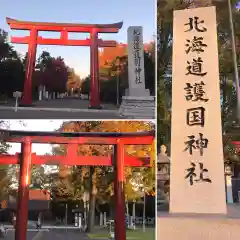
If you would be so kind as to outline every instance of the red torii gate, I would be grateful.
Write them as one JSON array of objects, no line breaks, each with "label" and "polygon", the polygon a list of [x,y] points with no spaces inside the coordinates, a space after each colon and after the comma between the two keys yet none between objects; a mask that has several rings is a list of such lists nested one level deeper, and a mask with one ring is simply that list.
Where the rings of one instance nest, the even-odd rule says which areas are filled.
[{"label": "red torii gate", "polygon": [[240,141],[232,141],[232,143],[236,148],[239,153],[240,151]]},{"label": "red torii gate", "polygon": [[[86,132],[88,133],[54,132],[13,131],[5,130],[0,131],[1,140],[8,142],[16,142],[21,143],[21,153],[13,155],[0,154],[0,164],[20,164],[20,171],[18,197],[18,205],[16,226],[15,239],[18,240],[26,240],[27,234],[28,208],[29,189],[31,164],[50,164],[75,165],[108,166],[114,166],[116,172],[114,184],[114,193],[116,201],[115,210],[115,240],[126,240],[125,215],[124,175],[124,166],[145,167],[151,167],[150,157],[144,158],[137,158],[126,154],[124,149],[125,145],[154,145],[154,140],[155,132],[118,133],[110,133],[106,132],[102,133]],[[67,144],[67,156],[39,156],[32,152],[31,147],[32,143]],[[77,153],[78,144],[113,145],[114,149],[112,156],[78,156]]]},{"label": "red torii gate", "polygon": [[[101,108],[100,103],[99,73],[98,48],[101,47],[116,47],[116,41],[104,41],[98,38],[98,33],[118,33],[122,26],[124,22],[120,22],[112,24],[86,24],[64,23],[42,22],[21,21],[9,18],[6,18],[6,20],[11,29],[20,30],[29,30],[31,35],[24,37],[11,37],[11,43],[28,44],[28,56],[27,60],[25,80],[24,85],[24,91],[23,96],[22,105],[28,106],[32,104],[32,73],[35,68],[36,50],[38,44],[43,45],[52,45],[75,46],[90,46],[90,67],[91,89],[91,98],[89,108],[97,109]],[[75,40],[67,38],[69,32],[81,32],[90,33],[90,39],[80,40]],[[44,38],[38,35],[38,31],[44,31],[61,32],[61,35],[60,39]]]}]

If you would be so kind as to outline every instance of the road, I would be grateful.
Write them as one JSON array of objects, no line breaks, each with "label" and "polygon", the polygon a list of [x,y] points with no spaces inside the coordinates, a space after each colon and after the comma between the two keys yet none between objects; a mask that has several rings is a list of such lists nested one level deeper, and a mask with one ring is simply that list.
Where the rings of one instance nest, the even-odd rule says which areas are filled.
[{"label": "road", "polygon": [[[8,240],[15,240],[14,236],[15,238],[15,233],[11,231],[12,232],[8,232],[6,236],[3,238],[1,239]],[[38,240],[33,238],[35,238],[35,237],[38,233],[36,232],[28,232],[27,236],[27,240]]]}]

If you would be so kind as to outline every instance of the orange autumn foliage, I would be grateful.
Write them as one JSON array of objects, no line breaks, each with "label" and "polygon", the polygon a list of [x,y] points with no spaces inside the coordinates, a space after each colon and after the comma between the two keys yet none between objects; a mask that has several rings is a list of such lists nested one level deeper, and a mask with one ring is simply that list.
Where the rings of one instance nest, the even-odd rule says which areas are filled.
[{"label": "orange autumn foliage", "polygon": [[116,47],[107,48],[103,48],[103,49],[99,54],[99,67],[102,68],[102,67],[106,67],[110,66],[109,64],[113,61],[119,56],[123,56],[127,54],[127,44],[118,43]]},{"label": "orange autumn foliage", "polygon": [[[128,45],[123,43],[118,43],[116,47],[107,48],[103,48],[100,52],[99,50],[99,60],[100,76],[102,80],[107,80],[112,76],[110,73],[112,68],[112,64],[117,57],[120,57],[127,56],[128,52],[127,51]],[[144,43],[144,51],[154,58],[155,56],[155,45],[154,41],[152,41],[148,43]]]}]

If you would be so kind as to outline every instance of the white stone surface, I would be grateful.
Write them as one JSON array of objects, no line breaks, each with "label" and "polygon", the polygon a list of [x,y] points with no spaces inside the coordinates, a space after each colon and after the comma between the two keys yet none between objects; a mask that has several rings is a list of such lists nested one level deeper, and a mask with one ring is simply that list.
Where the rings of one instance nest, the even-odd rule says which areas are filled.
[{"label": "white stone surface", "polygon": [[138,97],[126,96],[122,98],[122,102],[120,107],[119,112],[121,116],[129,117],[133,119],[151,119],[155,118],[155,98],[151,96],[145,97]]},{"label": "white stone surface", "polygon": [[43,100],[42,99],[42,90],[39,90],[39,101]]},{"label": "white stone surface", "polygon": [[226,175],[226,188],[227,202],[228,204],[232,204],[233,202],[233,198],[232,183],[232,176],[228,175]]},{"label": "white stone surface", "polygon": [[132,26],[128,28],[128,73],[129,89],[126,89],[124,98],[122,96],[122,102],[119,111],[120,115],[126,117],[136,119],[150,119],[155,118],[155,97],[151,96],[149,89],[145,89],[144,57],[143,34],[142,26]]},{"label": "white stone surface", "polygon": [[[225,186],[221,120],[219,75],[217,37],[216,16],[215,7],[200,8],[174,11],[173,44],[173,59],[172,70],[173,76],[172,85],[172,108],[171,155],[170,194],[170,213],[199,213],[226,214]],[[196,38],[201,40],[202,44],[206,45],[201,52],[194,50]],[[199,68],[195,68],[194,61],[199,62]],[[199,93],[198,88],[195,84],[203,86]],[[198,22],[198,30],[193,21]],[[191,31],[191,25],[193,25],[193,29]]]},{"label": "white stone surface", "polygon": [[128,66],[129,92],[128,96],[144,96],[148,95],[149,97],[149,91],[146,91],[145,86],[145,81],[144,60],[144,55],[143,34],[143,30],[141,26],[130,26],[128,29]]},{"label": "white stone surface", "polygon": [[195,215],[197,216],[172,216],[162,216],[158,217],[157,226],[157,231],[158,233],[157,240],[240,240],[240,227],[239,229],[240,222],[240,218],[233,218],[218,216],[213,216],[209,215],[201,216]]}]

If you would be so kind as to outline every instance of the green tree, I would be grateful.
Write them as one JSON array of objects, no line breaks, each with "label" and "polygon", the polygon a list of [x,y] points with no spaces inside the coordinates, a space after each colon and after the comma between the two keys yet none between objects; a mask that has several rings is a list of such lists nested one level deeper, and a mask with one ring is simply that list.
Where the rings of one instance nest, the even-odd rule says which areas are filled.
[{"label": "green tree", "polygon": [[13,47],[7,42],[8,33],[0,29],[0,69],[1,89],[0,94],[3,98],[7,99],[12,97],[14,91],[22,91],[23,85],[24,74],[24,70],[20,57]]},{"label": "green tree", "polygon": [[90,95],[90,76],[88,76],[82,81],[81,88],[81,93],[87,95],[88,95],[88,99]]}]

